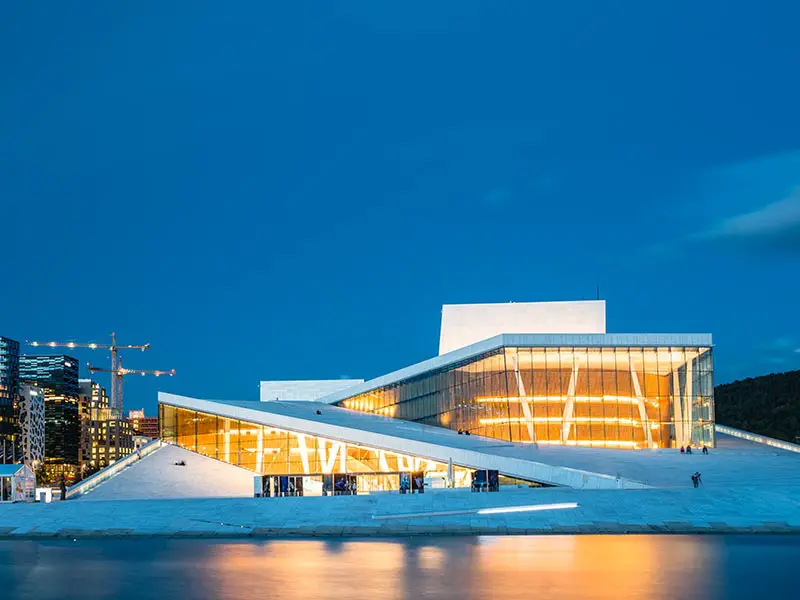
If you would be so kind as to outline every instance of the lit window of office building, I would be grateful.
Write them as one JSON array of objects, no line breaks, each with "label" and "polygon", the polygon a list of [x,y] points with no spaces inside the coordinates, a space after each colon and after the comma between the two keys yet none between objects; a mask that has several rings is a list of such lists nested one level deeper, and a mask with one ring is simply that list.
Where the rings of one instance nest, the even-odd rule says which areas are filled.
[{"label": "lit window of office building", "polygon": [[42,388],[45,395],[45,463],[55,466],[69,478],[77,476],[79,468],[81,422],[79,409],[80,391],[78,379],[79,367],[78,362],[75,358],[64,355],[50,356],[21,356],[20,361],[20,380],[24,383]]},{"label": "lit window of office building", "polygon": [[152,417],[146,416],[144,409],[138,410],[130,410],[128,413],[128,419],[131,423],[135,435],[144,436],[155,439],[155,438],[159,437],[159,425],[157,416]]},{"label": "lit window of office building", "polygon": [[89,408],[88,433],[87,466],[91,471],[99,470],[132,453],[134,449],[133,440],[133,431],[129,420],[123,417],[109,407],[109,399],[105,389],[98,383],[89,379],[82,379],[80,382],[82,397]]},{"label": "lit window of office building", "polygon": [[0,336],[0,463],[8,463],[21,462],[20,433],[16,408],[19,391],[19,342]]}]

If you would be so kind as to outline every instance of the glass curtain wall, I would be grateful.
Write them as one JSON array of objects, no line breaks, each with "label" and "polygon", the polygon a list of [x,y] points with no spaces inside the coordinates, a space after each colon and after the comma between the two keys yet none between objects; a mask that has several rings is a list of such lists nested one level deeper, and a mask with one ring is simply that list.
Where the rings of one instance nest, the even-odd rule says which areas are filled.
[{"label": "glass curtain wall", "polygon": [[635,449],[677,447],[689,444],[714,446],[713,361],[711,348],[673,347],[607,347],[519,348],[500,349],[474,359],[344,400],[337,404],[347,408],[471,432],[475,434],[518,442]]},{"label": "glass curtain wall", "polygon": [[[260,474],[273,475],[306,475],[353,474],[366,476],[359,482],[361,490],[397,489],[398,478],[385,476],[408,472],[423,472],[428,480],[438,480],[443,487],[448,474],[448,465],[422,458],[341,442],[172,406],[159,404],[161,439],[203,455],[246,468]],[[469,470],[453,466],[453,483],[455,487],[469,486]]]}]

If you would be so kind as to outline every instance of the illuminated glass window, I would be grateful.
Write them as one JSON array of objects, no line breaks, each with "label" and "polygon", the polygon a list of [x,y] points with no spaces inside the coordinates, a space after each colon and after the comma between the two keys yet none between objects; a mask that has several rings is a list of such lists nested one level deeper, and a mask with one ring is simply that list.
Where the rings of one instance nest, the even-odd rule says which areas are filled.
[{"label": "illuminated glass window", "polygon": [[[339,474],[355,474],[364,476],[358,480],[361,491],[398,489],[400,473],[422,472],[428,481],[438,480],[443,488],[448,475],[448,465],[422,458],[336,441],[272,427],[254,424],[162,404],[160,408],[163,424],[177,423],[176,433],[162,429],[162,438],[187,449],[267,475],[296,475],[317,477]],[[470,469],[453,466],[453,485],[460,488],[469,485]]]},{"label": "illuminated glass window", "polygon": [[710,347],[505,347],[459,363],[342,400],[336,404],[346,408],[449,428],[516,442],[634,449],[680,447],[688,444],[714,446],[713,373],[713,353]]}]

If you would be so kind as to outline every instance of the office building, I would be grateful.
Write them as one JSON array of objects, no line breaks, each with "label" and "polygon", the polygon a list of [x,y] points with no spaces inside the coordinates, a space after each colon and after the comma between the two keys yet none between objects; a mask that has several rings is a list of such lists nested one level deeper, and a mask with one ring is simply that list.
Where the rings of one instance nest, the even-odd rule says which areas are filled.
[{"label": "office building", "polygon": [[18,400],[19,388],[19,342],[0,336],[0,463],[12,463],[21,462],[18,418],[16,405]]},{"label": "office building", "polygon": [[20,387],[19,417],[22,453],[24,462],[35,469],[44,462],[45,454],[45,393],[43,388],[22,383]]},{"label": "office building", "polygon": [[[85,379],[79,379],[79,406],[78,410],[80,423],[79,450],[79,460],[82,475],[91,469],[92,440],[92,405],[94,399],[92,395],[92,381]],[[97,387],[101,389],[99,385]]]},{"label": "office building", "polygon": [[80,398],[80,391],[78,379],[79,367],[78,362],[75,358],[64,355],[50,356],[21,356],[20,361],[20,380],[24,383],[42,388],[45,395],[45,463],[50,466],[53,475],[59,477],[62,473],[70,480],[77,478],[80,473],[80,449],[81,425],[79,408]]},{"label": "office building", "polygon": [[133,431],[130,423],[127,418],[112,414],[108,419],[94,422],[93,427],[94,436],[92,442],[92,470],[103,468],[132,453],[134,449]]},{"label": "office building", "polygon": [[89,423],[88,427],[89,439],[87,458],[87,470],[93,472],[108,466],[123,457],[133,452],[134,448],[132,427],[128,419],[118,414],[115,410],[110,408],[108,396],[105,389],[98,383],[90,379],[80,379],[81,395],[89,409]]},{"label": "office building", "polygon": [[130,410],[128,414],[128,419],[130,422],[135,435],[144,436],[154,439],[159,436],[158,416],[146,416],[144,410],[140,410]]}]

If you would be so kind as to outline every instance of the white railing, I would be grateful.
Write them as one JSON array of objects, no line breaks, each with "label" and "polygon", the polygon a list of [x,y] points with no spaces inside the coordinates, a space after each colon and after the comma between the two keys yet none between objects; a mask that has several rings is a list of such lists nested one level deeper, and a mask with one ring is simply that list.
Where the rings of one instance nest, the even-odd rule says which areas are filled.
[{"label": "white railing", "polygon": [[718,424],[715,424],[715,430],[716,432],[758,443],[793,452],[800,453],[800,445],[791,443],[773,438]]},{"label": "white railing", "polygon": [[70,487],[67,491],[66,498],[71,499],[81,496],[89,492],[104,482],[113,477],[129,466],[160,448],[166,444],[159,439],[155,439],[139,449],[117,461],[78,483]]}]

